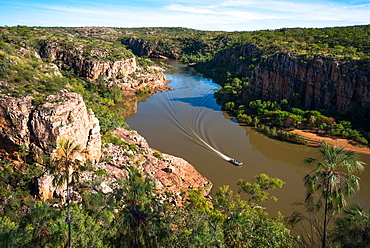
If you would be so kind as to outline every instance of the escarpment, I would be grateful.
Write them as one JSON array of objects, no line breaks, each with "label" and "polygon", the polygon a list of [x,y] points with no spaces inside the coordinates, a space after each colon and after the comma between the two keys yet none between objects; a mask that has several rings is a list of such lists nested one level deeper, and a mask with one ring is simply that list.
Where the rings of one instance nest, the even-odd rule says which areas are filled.
[{"label": "escarpment", "polygon": [[262,60],[260,65],[252,72],[250,84],[243,96],[248,97],[248,94],[254,93],[258,97],[262,99],[276,100],[296,98],[300,105],[307,109],[326,109],[334,113],[345,114],[352,110],[356,105],[366,108],[370,107],[370,71],[369,67],[364,67],[355,62],[340,65],[327,58],[319,57],[313,59],[306,62],[300,62],[289,54],[285,53],[280,53]]},{"label": "escarpment", "polygon": [[156,58],[162,58],[179,59],[181,50],[180,48],[172,47],[166,47],[166,44],[164,44],[159,40],[154,40],[150,41],[144,40],[138,37],[131,37],[126,39],[125,39],[121,42],[124,44],[130,49],[134,52],[133,53],[139,56],[143,57],[143,56],[147,57]]},{"label": "escarpment", "polygon": [[265,56],[254,46],[249,44],[242,46],[237,49],[230,49],[214,57],[211,63],[217,67],[225,67],[235,71],[240,77],[249,77],[250,81],[243,94],[244,101],[251,97],[257,99],[278,101],[284,99],[292,100],[299,106],[307,109],[316,110],[325,109],[333,113],[345,114],[357,107],[367,108],[370,107],[370,65],[359,61],[348,62],[343,64],[336,62],[331,58],[318,56],[308,60],[304,60],[289,53],[279,53],[269,56]]},{"label": "escarpment", "polygon": [[116,85],[126,94],[133,94],[138,91],[143,90],[155,93],[171,89],[165,85],[169,82],[163,73],[161,68],[154,66],[148,66],[144,68],[137,63],[136,57],[132,54],[119,54],[113,55],[111,50],[100,48],[89,48],[88,45],[77,45],[72,47],[68,44],[61,42],[56,42],[40,41],[40,53],[41,57],[54,63],[62,70],[71,70],[78,75],[91,81],[102,80],[109,86]]},{"label": "escarpment", "polygon": [[72,68],[79,76],[87,78],[91,80],[95,80],[99,78],[99,76],[105,76],[109,78],[116,77],[123,75],[130,75],[136,71],[137,67],[136,61],[134,57],[128,58],[123,57],[113,60],[106,57],[109,56],[109,51],[99,50],[90,50],[89,53],[90,58],[84,55],[86,49],[83,45],[70,47],[66,47],[67,45],[63,43],[42,41],[40,44],[40,54],[42,58],[51,60],[54,63],[58,65],[58,67],[63,69]]}]

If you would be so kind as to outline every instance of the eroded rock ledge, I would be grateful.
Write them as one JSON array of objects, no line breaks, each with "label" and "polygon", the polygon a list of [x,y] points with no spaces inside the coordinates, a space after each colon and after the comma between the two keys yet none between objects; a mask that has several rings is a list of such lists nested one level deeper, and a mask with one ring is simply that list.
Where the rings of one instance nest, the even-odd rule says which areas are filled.
[{"label": "eroded rock ledge", "polygon": [[66,49],[62,43],[54,42],[41,42],[40,57],[49,60],[53,63],[56,64],[59,69],[67,70],[71,68],[81,77],[85,78],[91,81],[102,80],[109,86],[115,85],[119,87],[125,95],[135,94],[135,92],[144,91],[154,93],[170,90],[171,88],[165,85],[169,82],[163,72],[162,68],[154,66],[150,66],[142,67],[138,64],[135,56],[131,55],[131,57],[123,57],[117,60],[107,59],[109,52],[102,50],[91,51],[96,58],[88,58],[82,55],[86,49],[84,46],[75,46],[71,49]]},{"label": "eroded rock ledge", "polygon": [[107,149],[110,155],[113,158],[110,163],[117,167],[128,166],[136,164],[141,171],[146,175],[156,180],[158,188],[168,189],[178,194],[183,190],[204,188],[205,193],[209,193],[212,185],[210,181],[201,175],[193,166],[183,159],[167,154],[162,153],[150,147],[146,140],[135,131],[121,128],[115,131],[114,134],[130,145],[134,145],[136,149],[126,151],[122,148],[108,144]]}]

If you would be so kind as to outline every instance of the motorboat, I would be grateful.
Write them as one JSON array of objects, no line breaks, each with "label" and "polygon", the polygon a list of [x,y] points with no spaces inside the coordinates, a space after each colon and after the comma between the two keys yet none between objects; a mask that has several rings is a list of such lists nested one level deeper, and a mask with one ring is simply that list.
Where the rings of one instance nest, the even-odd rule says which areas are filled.
[{"label": "motorboat", "polygon": [[237,166],[241,166],[243,163],[234,159],[231,159],[227,161]]}]

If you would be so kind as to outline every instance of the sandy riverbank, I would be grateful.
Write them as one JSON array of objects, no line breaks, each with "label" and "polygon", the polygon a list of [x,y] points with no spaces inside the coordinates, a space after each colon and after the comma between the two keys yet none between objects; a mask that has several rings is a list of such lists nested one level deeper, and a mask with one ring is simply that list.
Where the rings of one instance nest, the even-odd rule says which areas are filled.
[{"label": "sandy riverbank", "polygon": [[321,141],[325,140],[327,143],[340,146],[345,147],[346,150],[350,150],[360,154],[370,155],[370,149],[366,147],[362,147],[358,145],[356,145],[353,141],[341,138],[330,137],[322,135],[316,133],[311,130],[299,130],[297,129],[290,132],[295,133],[296,133],[301,135],[309,141],[309,146],[313,146],[317,147],[320,146]]}]

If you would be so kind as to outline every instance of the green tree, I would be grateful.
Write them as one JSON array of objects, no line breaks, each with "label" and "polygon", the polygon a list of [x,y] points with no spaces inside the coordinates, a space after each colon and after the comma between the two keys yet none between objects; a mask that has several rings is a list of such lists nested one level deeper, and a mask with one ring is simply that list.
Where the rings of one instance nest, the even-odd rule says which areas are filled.
[{"label": "green tree", "polygon": [[334,228],[331,233],[330,237],[332,242],[339,247],[344,248],[356,247],[357,248],[363,248],[370,247],[370,208],[366,210],[355,204],[353,204],[343,211],[342,216],[336,220],[336,224]]},{"label": "green tree", "polygon": [[282,187],[283,181],[276,178],[271,178],[264,174],[255,177],[255,183],[249,183],[239,180],[239,193],[247,194],[249,197],[248,201],[242,199],[239,194],[235,194],[226,186],[221,187],[217,192],[213,200],[214,208],[218,211],[223,214],[223,222],[222,227],[224,238],[224,242],[223,246],[228,247],[293,247],[298,241],[291,235],[289,230],[282,224],[282,217],[279,212],[275,217],[269,218],[268,214],[260,203],[270,198],[266,190]]},{"label": "green tree", "polygon": [[189,201],[183,206],[178,207],[174,216],[173,222],[175,228],[174,233],[171,238],[171,242],[174,247],[223,247],[224,241],[223,228],[223,224],[226,216],[218,209],[213,206],[212,202],[205,198],[203,190],[199,190],[191,189],[189,192]]},{"label": "green tree", "polygon": [[19,155],[23,158],[24,163],[27,163],[26,158],[28,154],[29,156],[30,150],[27,145],[23,144],[19,146],[19,152],[18,150]]},{"label": "green tree", "polygon": [[80,145],[75,145],[74,141],[68,140],[63,140],[57,145],[56,156],[54,160],[53,158],[50,168],[50,172],[54,177],[53,184],[60,187],[66,185],[67,193],[67,201],[68,211],[67,215],[68,227],[68,247],[71,247],[71,225],[70,202],[70,187],[79,181],[79,178],[81,166],[81,161],[77,158],[82,152]]},{"label": "green tree", "polygon": [[[358,160],[357,155],[351,151],[345,151],[343,147],[332,146],[323,141],[321,144],[320,155],[319,159],[311,158],[304,159],[304,161],[308,166],[315,165],[315,169],[304,176],[304,185],[306,188],[306,197],[305,202],[311,205],[322,206],[323,204],[324,210],[323,230],[322,239],[322,247],[326,248],[326,235],[329,215],[342,210],[346,205],[346,201],[345,197],[354,194],[359,188],[359,184],[360,178],[351,173],[356,172],[361,172],[364,168],[364,162]],[[318,195],[318,200],[314,199],[314,195]]]},{"label": "green tree", "polygon": [[159,200],[154,181],[148,178],[144,178],[142,174],[134,166],[127,169],[129,173],[128,179],[118,184],[116,192],[113,194],[114,206],[121,206],[116,220],[117,224],[117,229],[115,237],[113,239],[113,245],[119,247],[158,247],[168,236],[169,231],[166,219],[169,215],[167,212],[167,204]]},{"label": "green tree", "polygon": [[65,232],[66,226],[64,221],[63,221],[59,212],[43,202],[37,202],[30,208],[29,212],[25,213],[20,217],[20,221],[18,224],[14,222],[10,222],[9,219],[0,217],[0,247],[61,247],[65,242]]}]

